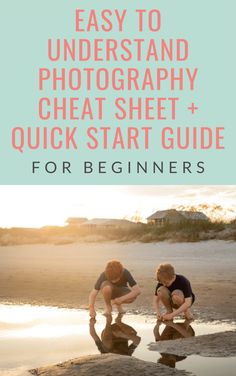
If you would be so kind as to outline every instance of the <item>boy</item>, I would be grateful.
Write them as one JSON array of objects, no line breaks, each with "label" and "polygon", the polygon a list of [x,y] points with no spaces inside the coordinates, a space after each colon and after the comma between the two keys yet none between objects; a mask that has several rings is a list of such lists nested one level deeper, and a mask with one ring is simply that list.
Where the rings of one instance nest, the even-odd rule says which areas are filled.
[{"label": "boy", "polygon": [[[96,316],[95,305],[96,298],[100,290],[101,291],[104,299],[105,305],[105,310],[104,315],[111,315],[112,311],[112,304],[116,305],[119,313],[124,313],[123,309],[122,304],[132,303],[141,292],[139,287],[129,271],[123,267],[123,266],[120,262],[116,260],[112,260],[107,264],[104,272],[100,276],[95,284],[94,288],[91,292],[89,296],[89,309],[91,318],[94,318]],[[129,283],[130,288],[127,287]]]},{"label": "boy", "polygon": [[[157,269],[156,276],[158,283],[156,287],[154,299],[153,303],[159,320],[171,320],[177,315],[184,313],[186,319],[190,320],[194,318],[193,317],[189,307],[194,303],[195,297],[192,291],[191,285],[188,279],[182,275],[176,274],[174,268],[171,264],[160,264]],[[165,314],[161,315],[160,312],[160,302],[164,305],[167,310]],[[172,311],[174,307],[176,310]]]}]

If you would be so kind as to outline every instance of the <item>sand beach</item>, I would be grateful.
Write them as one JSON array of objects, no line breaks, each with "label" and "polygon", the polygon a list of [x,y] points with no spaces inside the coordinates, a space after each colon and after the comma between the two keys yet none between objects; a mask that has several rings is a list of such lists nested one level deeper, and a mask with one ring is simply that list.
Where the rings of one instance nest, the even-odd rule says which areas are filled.
[{"label": "sand beach", "polygon": [[[29,245],[0,247],[1,264],[0,269],[0,296],[1,302],[24,303],[59,306],[60,307],[87,308],[88,304],[88,294],[93,287],[97,277],[102,272],[107,261],[113,259],[119,259],[132,273],[143,291],[134,304],[130,305],[128,309],[134,312],[145,313],[152,313],[152,297],[156,283],[155,278],[155,270],[157,265],[162,262],[169,262],[174,264],[177,272],[188,277],[192,284],[196,299],[194,306],[194,314],[198,320],[234,320],[236,309],[236,289],[235,278],[236,250],[235,242],[228,242],[217,240],[192,243],[169,243],[165,242],[145,244],[139,243],[117,243],[113,242],[101,243],[81,243],[62,245]],[[98,299],[97,308],[101,310],[103,306],[102,300]]]},{"label": "sand beach", "polygon": [[[214,321],[234,323],[236,307],[235,261],[236,262],[235,242],[216,240],[202,242],[190,243],[171,243],[165,242],[145,244],[141,243],[119,243],[115,242],[95,243],[81,243],[58,245],[28,245],[0,247],[1,264],[0,269],[0,295],[1,303],[43,305],[72,308],[88,308],[88,294],[93,287],[97,277],[104,268],[107,261],[113,259],[118,259],[130,270],[142,289],[142,293],[134,303],[128,307],[128,312],[137,315],[152,315],[153,311],[151,302],[156,283],[155,278],[155,268],[161,262],[169,262],[175,265],[177,273],[182,273],[190,279],[196,298],[193,308],[193,312],[196,320],[204,322]],[[138,359],[118,355],[104,354],[69,360],[60,364],[32,370],[34,375],[87,375],[94,374],[111,375],[117,364],[121,364],[118,375],[136,374],[149,375],[170,375],[187,374],[184,372]],[[174,351],[177,347],[180,354],[200,354],[203,350],[203,356],[235,356],[235,347],[232,345],[235,339],[235,331],[218,334],[211,334],[188,339],[189,343],[185,345],[183,340],[176,348],[176,343],[171,347],[171,341],[163,341],[160,347],[151,344],[150,351]],[[98,312],[102,312],[103,306],[102,300],[98,298],[97,305]],[[224,349],[224,353],[220,352],[219,348]]]}]

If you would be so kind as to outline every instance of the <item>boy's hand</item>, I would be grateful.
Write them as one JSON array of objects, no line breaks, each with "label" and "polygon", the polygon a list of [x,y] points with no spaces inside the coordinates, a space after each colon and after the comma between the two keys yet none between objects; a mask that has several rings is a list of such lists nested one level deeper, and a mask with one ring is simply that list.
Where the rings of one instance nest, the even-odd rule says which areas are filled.
[{"label": "boy's hand", "polygon": [[113,304],[120,305],[122,304],[122,298],[115,298],[112,302]]},{"label": "boy's hand", "polygon": [[168,320],[166,321],[171,320],[175,317],[174,316],[173,313],[167,313],[163,315],[162,316],[162,320],[165,320],[163,321]]}]

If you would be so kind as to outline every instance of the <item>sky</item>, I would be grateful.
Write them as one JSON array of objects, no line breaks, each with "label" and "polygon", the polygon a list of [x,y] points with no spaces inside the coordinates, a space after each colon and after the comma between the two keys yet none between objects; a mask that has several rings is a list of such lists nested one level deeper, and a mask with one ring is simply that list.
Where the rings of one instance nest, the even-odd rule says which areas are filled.
[{"label": "sky", "polygon": [[194,206],[203,211],[224,219],[231,219],[236,217],[236,186],[132,186],[39,186],[0,186],[0,227],[41,227],[47,225],[65,225],[65,221],[69,217],[104,218],[120,218],[133,219],[137,217],[143,221],[157,210],[163,210],[173,208],[188,208]]}]

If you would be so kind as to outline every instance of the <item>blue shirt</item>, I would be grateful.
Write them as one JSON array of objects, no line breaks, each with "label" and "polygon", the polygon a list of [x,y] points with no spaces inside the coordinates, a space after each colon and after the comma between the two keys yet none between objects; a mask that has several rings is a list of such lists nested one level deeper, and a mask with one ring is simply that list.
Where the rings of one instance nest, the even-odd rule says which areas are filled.
[{"label": "blue shirt", "polygon": [[[130,272],[126,269],[124,269],[121,278],[117,282],[113,283],[109,281],[111,283],[115,286],[120,287],[127,287],[129,283],[130,288],[137,284]],[[100,290],[101,286],[103,282],[107,281],[107,278],[104,271],[99,277],[95,284],[94,289],[99,290]]]}]

